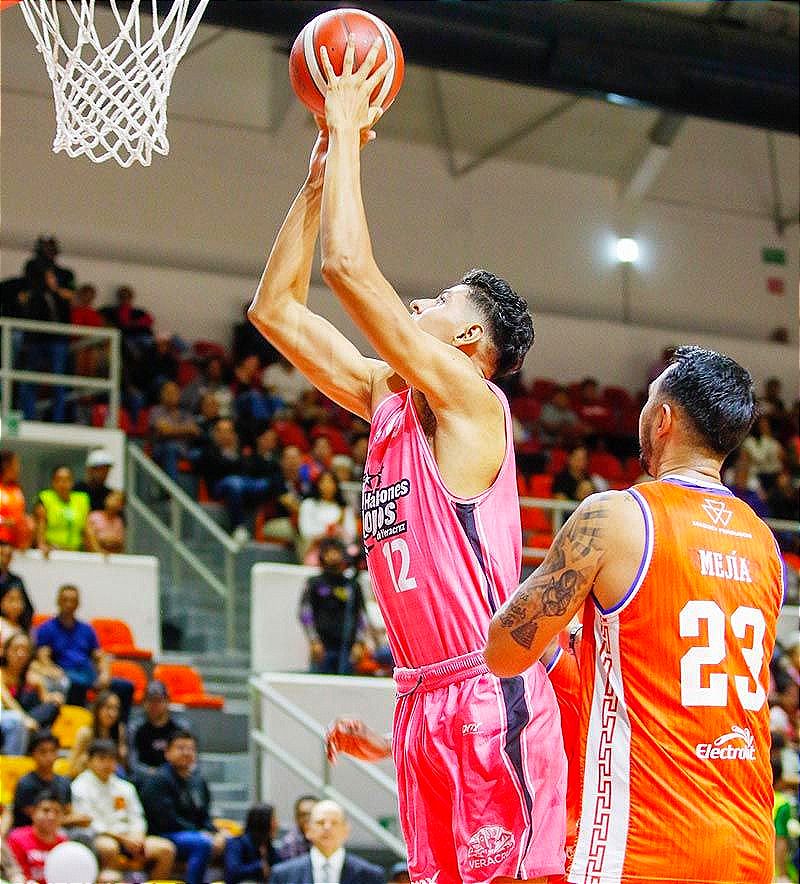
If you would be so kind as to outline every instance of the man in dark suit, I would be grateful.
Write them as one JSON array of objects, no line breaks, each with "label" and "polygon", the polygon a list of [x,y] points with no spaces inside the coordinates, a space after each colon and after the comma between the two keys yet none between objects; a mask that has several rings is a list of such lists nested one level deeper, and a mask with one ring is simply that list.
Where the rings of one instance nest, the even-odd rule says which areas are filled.
[{"label": "man in dark suit", "polygon": [[345,843],[350,833],[350,827],[343,809],[333,801],[323,800],[314,805],[306,831],[306,835],[312,845],[309,854],[273,866],[270,880],[271,884],[383,884],[385,877],[384,871],[381,867],[371,864],[345,849]]}]

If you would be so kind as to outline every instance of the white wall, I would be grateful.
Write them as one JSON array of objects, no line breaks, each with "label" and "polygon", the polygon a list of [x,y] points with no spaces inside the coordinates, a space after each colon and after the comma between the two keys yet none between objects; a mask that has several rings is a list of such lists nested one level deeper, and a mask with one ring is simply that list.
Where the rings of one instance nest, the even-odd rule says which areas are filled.
[{"label": "white wall", "polygon": [[[151,168],[122,169],[52,154],[52,99],[16,92],[3,93],[3,247],[24,251],[40,231],[55,232],[62,240],[65,261],[103,286],[128,280],[165,327],[180,325],[192,337],[239,317],[239,303],[250,296],[277,228],[303,176],[313,135],[302,110],[293,106],[278,132],[215,125],[174,116],[169,123],[171,155],[156,158]],[[485,265],[507,276],[539,312],[617,319],[622,318],[622,276],[610,256],[610,245],[621,221],[615,182],[608,178],[493,159],[462,178],[452,179],[437,148],[379,139],[365,154],[364,189],[377,258],[388,277],[408,296],[434,290],[472,266]],[[635,323],[678,329],[699,329],[764,340],[775,326],[787,326],[796,341],[797,226],[779,239],[766,219],[646,201],[640,208],[634,231],[642,243],[642,261],[632,280],[632,318]],[[784,298],[765,293],[765,278],[773,271],[761,264],[761,246],[784,246],[789,264],[777,272],[787,280]],[[184,280],[137,271],[124,264],[147,263],[191,271]],[[16,273],[20,254],[4,254],[2,273]],[[100,266],[109,259],[122,265],[116,275]],[[78,261],[89,255],[99,263]]]},{"label": "white wall", "polygon": [[[315,723],[319,729],[324,729],[336,716],[343,715],[362,718],[379,733],[390,733],[395,700],[395,687],[392,679],[327,676],[276,675],[270,678],[270,685],[290,702],[300,707]],[[262,700],[262,727],[266,734],[321,779],[326,766],[321,739],[301,726],[282,709],[282,704]],[[344,756],[330,771],[330,784],[356,803],[374,819],[397,817],[397,803],[393,796],[375,784]],[[265,755],[262,762],[261,773],[263,778],[261,800],[273,803],[283,824],[288,824],[292,817],[292,804],[300,794],[320,794],[320,789],[313,786],[286,766]],[[372,836],[354,822],[352,844],[363,847],[380,846]],[[396,774],[390,758],[376,767],[393,780]]]},{"label": "white wall", "polygon": [[152,651],[157,656],[161,650],[159,572],[158,558],[148,556],[114,555],[106,557],[98,554],[53,551],[46,560],[37,550],[13,556],[12,571],[22,578],[37,612],[54,614],[56,610],[56,596],[58,588],[67,583],[76,585],[80,592],[79,619],[86,621],[96,618],[113,618],[125,620],[131,628],[137,646]]},{"label": "white wall", "polygon": [[[681,343],[699,343],[731,354],[751,370],[759,388],[766,376],[780,376],[788,399],[797,395],[797,353],[794,345],[779,345],[760,339],[702,331],[702,324],[698,322],[695,331],[676,331],[668,321],[659,326],[605,319],[541,312],[533,301],[537,338],[523,371],[525,377],[551,377],[569,382],[591,374],[605,384],[621,385],[633,390],[644,387],[648,368],[665,346]],[[204,338],[230,345],[232,324],[241,321],[243,303],[250,300],[258,276],[248,277],[64,255],[64,263],[74,268],[82,280],[94,281],[101,293],[101,303],[112,296],[114,287],[124,282],[133,281],[139,293],[139,301],[156,315],[159,330],[178,332],[190,340]],[[373,353],[369,343],[325,286],[314,285],[309,298],[311,307],[326,316],[366,353]],[[0,273],[17,272],[29,255],[23,251],[6,248],[0,250]],[[170,292],[170,297],[161,297],[161,292]]]},{"label": "white wall", "polygon": [[[251,570],[251,669],[256,672],[302,672],[308,669],[308,643],[298,619],[298,607],[307,579],[319,573],[319,568],[266,562],[255,565]],[[359,574],[370,620],[376,628],[383,629],[383,623],[370,589],[369,575],[366,571]]]}]

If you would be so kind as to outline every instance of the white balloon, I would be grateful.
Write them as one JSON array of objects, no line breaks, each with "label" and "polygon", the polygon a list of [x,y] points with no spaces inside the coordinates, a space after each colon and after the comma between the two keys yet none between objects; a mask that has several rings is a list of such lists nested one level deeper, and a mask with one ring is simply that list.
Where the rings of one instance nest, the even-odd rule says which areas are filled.
[{"label": "white balloon", "polygon": [[56,846],[47,855],[44,868],[45,878],[48,884],[94,884],[98,874],[99,868],[96,858],[89,848],[77,842],[67,841]]}]

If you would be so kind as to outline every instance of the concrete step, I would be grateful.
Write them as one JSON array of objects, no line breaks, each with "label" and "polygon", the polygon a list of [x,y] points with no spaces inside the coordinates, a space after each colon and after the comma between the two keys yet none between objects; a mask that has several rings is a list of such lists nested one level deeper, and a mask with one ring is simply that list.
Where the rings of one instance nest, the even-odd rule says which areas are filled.
[{"label": "concrete step", "polygon": [[209,782],[209,787],[212,797],[213,804],[217,805],[221,802],[246,802],[250,800],[250,784],[245,780],[237,782]]},{"label": "concrete step", "polygon": [[247,700],[249,697],[249,690],[247,681],[249,675],[238,681],[233,680],[221,682],[204,680],[206,691],[213,694],[220,694],[225,696],[226,700],[234,699]]}]

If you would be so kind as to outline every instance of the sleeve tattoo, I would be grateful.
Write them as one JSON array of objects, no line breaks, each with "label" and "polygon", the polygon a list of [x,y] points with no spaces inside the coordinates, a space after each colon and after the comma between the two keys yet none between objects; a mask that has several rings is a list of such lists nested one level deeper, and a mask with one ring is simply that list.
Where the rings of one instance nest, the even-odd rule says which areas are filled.
[{"label": "sleeve tattoo", "polygon": [[499,617],[500,624],[509,631],[511,638],[523,648],[531,649],[542,618],[562,617],[577,600],[586,596],[594,580],[603,546],[604,521],[608,516],[608,506],[603,497],[598,497],[576,512],[561,529],[541,566],[520,587],[503,608]]}]

